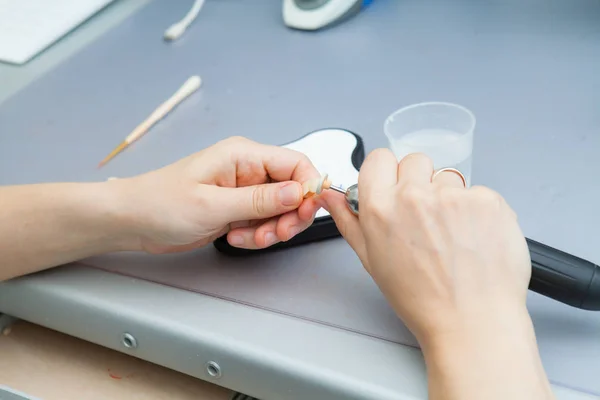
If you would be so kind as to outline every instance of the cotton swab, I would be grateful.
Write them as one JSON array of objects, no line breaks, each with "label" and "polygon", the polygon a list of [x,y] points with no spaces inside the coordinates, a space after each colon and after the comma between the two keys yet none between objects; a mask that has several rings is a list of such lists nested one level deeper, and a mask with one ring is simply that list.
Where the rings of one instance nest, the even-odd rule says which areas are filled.
[{"label": "cotton swab", "polygon": [[172,41],[178,39],[186,30],[189,26],[195,19],[204,4],[204,0],[195,0],[191,8],[182,20],[170,26],[164,33],[164,39]]},{"label": "cotton swab", "polygon": [[186,80],[186,81],[172,96],[158,107],[154,111],[147,119],[140,124],[107,156],[99,163],[98,168],[100,168],[135,141],[141,137],[157,122],[164,117],[174,108],[186,98],[198,89],[201,85],[202,81],[200,77],[195,75]]}]

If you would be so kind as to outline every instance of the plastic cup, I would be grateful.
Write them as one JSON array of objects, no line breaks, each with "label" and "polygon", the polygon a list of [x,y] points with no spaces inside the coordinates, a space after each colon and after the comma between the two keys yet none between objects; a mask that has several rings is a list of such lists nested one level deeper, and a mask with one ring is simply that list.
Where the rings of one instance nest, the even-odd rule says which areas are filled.
[{"label": "plastic cup", "polygon": [[384,123],[384,132],[388,139],[392,151],[399,161],[410,153],[423,153],[432,159],[436,170],[451,167],[459,170],[464,176],[469,187],[471,183],[471,173],[473,138],[476,121],[474,114],[464,107],[456,104],[440,102],[429,102],[411,105],[400,109],[391,114]]}]

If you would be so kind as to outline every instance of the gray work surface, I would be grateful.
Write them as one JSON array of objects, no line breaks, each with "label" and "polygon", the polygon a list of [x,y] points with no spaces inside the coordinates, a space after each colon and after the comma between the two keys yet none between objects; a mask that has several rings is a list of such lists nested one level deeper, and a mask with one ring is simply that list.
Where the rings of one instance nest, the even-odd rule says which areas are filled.
[{"label": "gray work surface", "polygon": [[[178,42],[167,44],[160,39],[165,28],[185,14],[188,3],[155,1],[0,107],[0,185],[68,180],[87,181],[137,174],[166,164],[229,135],[244,135],[265,143],[282,144],[318,128],[341,127],[362,135],[368,150],[387,145],[382,129],[383,119],[397,108],[416,102],[433,100],[457,102],[471,109],[477,117],[473,170],[473,184],[485,184],[500,192],[518,213],[525,236],[600,264],[597,229],[600,217],[594,206],[600,197],[598,178],[600,141],[600,2],[593,0],[470,1],[466,0],[378,0],[356,17],[335,28],[316,33],[290,31],[282,25],[280,1],[229,1],[208,1],[193,26]],[[255,371],[297,370],[301,378],[322,388],[322,394],[346,384],[356,395],[344,394],[341,398],[383,399],[424,397],[425,384],[409,378],[423,377],[422,366],[409,348],[393,342],[415,345],[414,339],[392,313],[348,246],[340,239],[268,255],[232,260],[209,247],[189,254],[151,257],[132,253],[86,259],[85,264],[217,297],[221,300],[88,269],[53,271],[0,285],[0,309],[109,346],[118,347],[98,334],[106,326],[93,329],[74,325],[89,324],[113,305],[113,323],[123,323],[124,314],[138,325],[156,309],[157,320],[173,324],[143,325],[166,338],[189,337],[208,346],[211,329],[236,340],[240,365],[263,365]],[[545,367],[554,384],[600,395],[600,314],[578,310],[531,293],[528,301]],[[200,74],[205,82],[198,92],[129,149],[99,171],[95,165],[128,133],[192,74]],[[43,318],[44,310],[31,301],[17,304],[24,294],[43,302],[47,310],[70,306],[74,314],[91,320]],[[258,340],[256,328],[277,342],[267,362],[248,350]],[[237,313],[246,324],[253,312],[257,321],[277,321],[278,326],[251,327],[245,335],[231,332]],[[138,289],[137,309],[117,309],[114,299],[128,296],[115,290],[119,285]],[[190,373],[189,360],[177,360],[145,349],[142,357]],[[158,315],[168,308],[150,305],[148,299],[160,301],[160,293],[185,300],[172,315]],[[313,376],[304,369],[312,363],[326,370],[330,356],[339,358],[339,372]],[[266,399],[283,389],[253,387],[245,392]],[[292,355],[304,336],[314,349],[304,348],[302,360]],[[220,383],[242,391],[251,383],[229,380]],[[203,309],[209,307],[230,307],[223,316]],[[81,279],[87,275],[108,283],[104,286]],[[334,345],[335,338],[350,346],[345,351]],[[378,364],[376,375],[360,366]],[[301,398],[305,393],[286,393],[282,398]],[[282,328],[297,329],[289,340]],[[76,283],[79,288],[68,291],[66,282]],[[397,379],[383,371],[401,371]],[[190,315],[187,327],[180,314]],[[330,352],[318,346],[333,345]]]}]

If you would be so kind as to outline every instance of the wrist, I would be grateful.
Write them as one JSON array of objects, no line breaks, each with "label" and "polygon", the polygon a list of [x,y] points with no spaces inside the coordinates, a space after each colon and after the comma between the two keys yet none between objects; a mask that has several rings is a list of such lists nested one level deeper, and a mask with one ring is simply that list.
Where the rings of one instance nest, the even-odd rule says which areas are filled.
[{"label": "wrist", "polygon": [[102,245],[106,252],[125,251],[132,251],[139,250],[139,239],[134,233],[134,217],[126,185],[121,182],[113,181],[77,184],[76,200],[82,209],[78,217],[76,212],[76,218],[85,218],[91,226],[97,229]]},{"label": "wrist", "polygon": [[444,334],[432,335],[422,347],[425,358],[430,385],[430,394],[432,398],[442,397],[450,399],[541,399],[552,399],[551,389],[543,368],[536,341],[532,322],[524,306],[523,309],[508,313],[488,313],[488,317],[482,317],[469,323],[458,323],[455,330],[448,331]]},{"label": "wrist", "polygon": [[423,349],[444,346],[447,342],[456,340],[460,337],[477,337],[491,331],[501,333],[507,329],[525,329],[531,325],[531,320],[524,300],[509,296],[481,299],[480,301],[465,299],[459,304],[446,308],[440,309],[437,314],[429,315],[427,319],[428,324],[420,327],[416,334],[417,339]]},{"label": "wrist", "polygon": [[531,319],[525,306],[483,309],[477,312],[472,312],[453,319],[450,326],[443,330],[436,330],[418,338],[425,356],[430,355],[434,357],[441,356],[447,353],[467,349],[494,346],[496,342],[520,341],[529,345],[535,345],[535,336]]},{"label": "wrist", "polygon": [[525,307],[503,311],[496,309],[489,310],[486,314],[471,314],[467,318],[457,321],[454,329],[432,335],[421,344],[428,370],[436,374],[444,374],[450,376],[461,372],[476,379],[486,380],[489,373],[497,374],[496,379],[503,375],[508,381],[517,367],[524,376],[535,377],[543,375],[533,324]]}]

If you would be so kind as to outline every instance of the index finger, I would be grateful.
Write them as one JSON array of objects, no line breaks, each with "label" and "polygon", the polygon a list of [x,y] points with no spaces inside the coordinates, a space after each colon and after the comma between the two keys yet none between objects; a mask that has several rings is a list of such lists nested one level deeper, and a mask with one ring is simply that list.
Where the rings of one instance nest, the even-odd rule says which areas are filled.
[{"label": "index finger", "polygon": [[235,163],[237,179],[245,185],[252,185],[264,183],[270,179],[279,182],[292,180],[302,183],[310,179],[320,176],[319,172],[307,156],[300,152],[280,146],[261,144],[245,138],[239,137],[227,139],[227,141],[232,141],[231,152],[232,157],[226,161]]},{"label": "index finger", "polygon": [[366,157],[360,169],[359,178],[359,200],[361,203],[363,198],[368,200],[369,198],[376,197],[378,193],[394,186],[397,182],[397,159],[389,149],[381,148],[373,151]]}]

